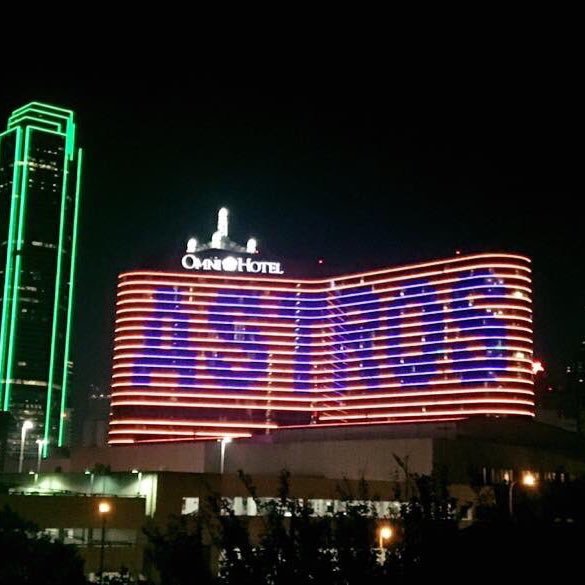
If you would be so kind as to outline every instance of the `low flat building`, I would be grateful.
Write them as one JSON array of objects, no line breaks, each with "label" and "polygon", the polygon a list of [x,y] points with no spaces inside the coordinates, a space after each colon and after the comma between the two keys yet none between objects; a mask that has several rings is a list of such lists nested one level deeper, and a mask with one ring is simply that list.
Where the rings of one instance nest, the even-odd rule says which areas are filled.
[{"label": "low flat building", "polygon": [[[142,572],[145,540],[141,529],[149,519],[164,526],[171,515],[196,514],[212,494],[230,501],[235,514],[254,517],[259,514],[256,502],[238,475],[239,470],[250,476],[260,502],[278,496],[282,469],[290,471],[290,496],[310,501],[316,515],[332,514],[343,509],[346,499],[360,499],[359,484],[365,478],[378,517],[393,517],[401,503],[414,493],[414,478],[423,474],[442,478],[461,509],[469,510],[467,518],[471,520],[479,489],[489,492],[492,486],[515,482],[528,471],[543,482],[574,477],[585,474],[585,444],[579,436],[555,427],[520,419],[476,419],[452,423],[284,430],[274,434],[257,436],[231,441],[158,444],[76,449],[68,459],[43,460],[42,473],[0,474],[0,483],[6,495],[0,496],[0,505],[6,504],[65,542],[76,542],[85,558],[88,572],[96,571],[100,525],[96,506],[105,498],[113,506],[106,533],[106,570],[118,570],[123,564],[136,574]],[[255,530],[262,524],[253,520],[249,529]]]},{"label": "low flat building", "polygon": [[[235,473],[240,469],[249,474],[277,474],[284,468],[294,475],[311,475],[334,479],[341,478],[392,481],[404,473],[395,456],[407,463],[409,473],[432,475],[440,472],[449,484],[469,484],[479,472],[485,484],[503,480],[506,474],[529,470],[544,476],[559,472],[574,476],[585,473],[585,441],[577,435],[559,428],[528,420],[527,419],[474,419],[449,423],[329,428],[316,427],[299,430],[282,430],[275,434],[255,436],[231,441],[156,444],[74,449],[69,459],[50,459],[43,462],[43,470],[83,471],[93,469],[96,464],[107,466],[113,471],[169,471],[195,473]],[[31,461],[26,469],[33,470],[35,463]]]}]

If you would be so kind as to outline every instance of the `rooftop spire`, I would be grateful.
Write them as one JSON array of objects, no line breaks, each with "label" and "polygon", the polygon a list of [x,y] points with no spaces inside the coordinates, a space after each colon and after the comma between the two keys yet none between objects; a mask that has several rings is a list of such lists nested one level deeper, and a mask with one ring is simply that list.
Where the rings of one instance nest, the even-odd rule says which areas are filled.
[{"label": "rooftop spire", "polygon": [[193,253],[210,249],[229,250],[237,252],[253,254],[257,254],[257,242],[255,238],[250,238],[245,247],[234,242],[229,239],[229,210],[225,207],[221,207],[218,212],[217,229],[212,235],[210,242],[200,244],[195,237],[190,238],[187,245],[187,253]]},{"label": "rooftop spire", "polygon": [[224,237],[227,238],[228,236],[228,209],[224,207],[221,207],[218,213],[218,217],[217,230],[222,238]]}]

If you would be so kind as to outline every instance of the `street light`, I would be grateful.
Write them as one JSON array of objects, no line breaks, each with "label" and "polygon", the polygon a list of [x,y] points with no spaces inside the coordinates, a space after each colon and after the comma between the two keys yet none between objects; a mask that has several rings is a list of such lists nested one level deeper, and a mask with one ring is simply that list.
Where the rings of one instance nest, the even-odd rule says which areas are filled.
[{"label": "street light", "polygon": [[382,525],[379,530],[379,548],[382,549],[384,548],[384,541],[389,541],[393,535],[393,531],[391,526],[387,525]]},{"label": "street light", "polygon": [[509,490],[509,514],[511,519],[513,519],[513,488],[518,482],[527,487],[535,487],[537,483],[537,479],[535,475],[530,472],[523,473],[522,480],[518,481],[516,480],[510,483]]},{"label": "street light", "polygon": [[99,581],[100,585],[103,585],[103,573],[104,561],[105,539],[105,534],[106,520],[107,516],[111,511],[111,507],[110,503],[106,501],[103,501],[98,503],[98,511],[102,519],[101,534],[100,562],[99,567]]},{"label": "street light", "polygon": [[389,525],[385,524],[380,527],[378,531],[379,543],[379,548],[381,552],[381,564],[385,564],[387,551],[384,544],[386,540],[386,545],[392,539],[393,533],[393,528]]},{"label": "street light", "polygon": [[220,453],[220,473],[223,474],[224,472],[225,450],[226,444],[233,442],[231,437],[225,437],[220,440],[219,440],[221,444]]},{"label": "street light", "polygon": [[24,450],[25,443],[27,431],[33,428],[34,426],[33,422],[29,420],[25,420],[22,425],[21,434],[21,440],[19,461],[18,472],[22,473],[23,468]]},{"label": "street light", "polygon": [[140,470],[136,469],[132,469],[132,474],[137,474],[138,476],[137,481],[138,479],[138,488],[137,492],[139,496],[141,492],[142,475],[142,473]]},{"label": "street light", "polygon": [[44,446],[49,442],[45,439],[38,439],[37,438],[36,443],[38,446],[37,470],[37,474],[39,474],[40,473],[42,454]]},{"label": "street light", "polygon": [[84,473],[86,475],[90,475],[90,493],[93,494],[94,474],[93,472],[88,469],[86,469]]}]

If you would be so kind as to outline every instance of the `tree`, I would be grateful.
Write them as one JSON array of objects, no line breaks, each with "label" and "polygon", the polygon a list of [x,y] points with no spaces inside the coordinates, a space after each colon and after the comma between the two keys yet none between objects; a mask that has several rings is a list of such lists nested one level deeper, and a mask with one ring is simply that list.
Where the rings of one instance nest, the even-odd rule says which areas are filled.
[{"label": "tree", "polygon": [[2,562],[0,562],[0,585],[81,585],[86,583],[83,568],[83,561],[74,546],[64,544],[60,541],[53,541],[33,523],[23,519],[6,505],[0,512],[0,549],[2,553]]},{"label": "tree", "polygon": [[210,568],[209,547],[204,545],[202,540],[203,526],[199,518],[189,515],[182,516],[172,516],[164,530],[153,522],[149,522],[143,529],[148,541],[146,552],[146,561],[152,564],[158,572],[163,585],[190,585],[195,582],[199,585],[209,584],[213,582]]},{"label": "tree", "polygon": [[404,473],[406,485],[409,486],[410,499],[401,505],[400,520],[403,536],[395,554],[400,560],[400,571],[404,576],[420,578],[427,574],[431,575],[435,567],[451,554],[452,547],[457,531],[455,499],[450,497],[448,492],[446,470],[444,469],[430,475],[413,473],[408,468],[408,460],[393,454],[395,460]]},{"label": "tree", "polygon": [[355,493],[351,488],[349,482],[345,481],[337,488],[343,503],[343,509],[336,512],[334,516],[333,529],[333,546],[336,553],[336,561],[341,582],[348,585],[367,583],[372,584],[379,582],[384,578],[385,569],[380,563],[379,552],[377,545],[378,514],[374,504],[377,498],[371,495],[366,481],[362,478],[359,482]]},{"label": "tree", "polygon": [[280,474],[278,497],[269,501],[260,500],[250,477],[239,471],[240,478],[256,505],[262,525],[259,541],[253,544],[250,539],[249,519],[235,515],[230,505],[224,499],[220,516],[218,545],[223,551],[220,573],[220,583],[242,585],[246,584],[267,583],[273,585],[301,585],[319,583],[335,583],[335,569],[328,533],[329,527],[326,520],[314,517],[312,507],[306,502],[290,496],[290,473],[284,469]]},{"label": "tree", "polygon": [[231,499],[222,498],[219,494],[211,494],[196,516],[175,517],[164,532],[152,524],[145,529],[149,542],[148,557],[159,572],[163,585],[182,585],[188,583],[211,583],[209,548],[203,542],[211,542],[219,553],[219,574],[216,581],[222,585],[313,585],[321,582],[330,585],[377,585],[391,581],[396,585],[422,573],[421,567],[431,568],[440,558],[435,551],[447,556],[451,540],[445,526],[457,526],[451,517],[447,493],[441,478],[409,474],[412,500],[402,506],[401,514],[391,518],[396,533],[382,557],[378,545],[380,523],[376,503],[378,497],[371,494],[368,483],[363,479],[356,485],[346,480],[337,487],[342,506],[323,516],[316,516],[310,500],[297,498],[291,495],[290,473],[284,469],[280,475],[277,496],[270,499],[260,498],[250,476],[239,471],[240,479],[257,507],[258,515],[253,517],[236,515]]}]

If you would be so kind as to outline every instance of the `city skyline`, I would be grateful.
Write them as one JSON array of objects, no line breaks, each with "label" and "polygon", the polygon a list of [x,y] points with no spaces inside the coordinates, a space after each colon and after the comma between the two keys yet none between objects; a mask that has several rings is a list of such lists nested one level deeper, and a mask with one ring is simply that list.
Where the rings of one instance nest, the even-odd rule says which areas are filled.
[{"label": "city skyline", "polygon": [[107,388],[109,383],[116,274],[141,267],[166,268],[176,262],[189,235],[210,232],[214,211],[223,204],[233,210],[235,239],[240,241],[253,232],[260,248],[275,258],[354,265],[361,262],[373,267],[434,259],[454,254],[495,250],[525,254],[534,261],[536,353],[548,368],[559,374],[579,343],[584,327],[583,307],[576,293],[585,283],[584,270],[576,260],[583,251],[583,235],[569,206],[576,193],[576,167],[570,139],[570,109],[555,108],[555,102],[518,93],[499,98],[486,109],[487,96],[449,105],[447,97],[438,103],[386,101],[385,92],[331,101],[332,93],[298,94],[283,97],[258,89],[228,93],[217,87],[199,91],[192,86],[149,87],[146,82],[122,82],[116,95],[96,82],[38,88],[30,81],[3,91],[3,111],[36,97],[72,107],[80,117],[87,152],[87,195],[81,222],[80,269],[81,299],[75,338],[85,340],[77,358],[79,394],[93,382]]}]

